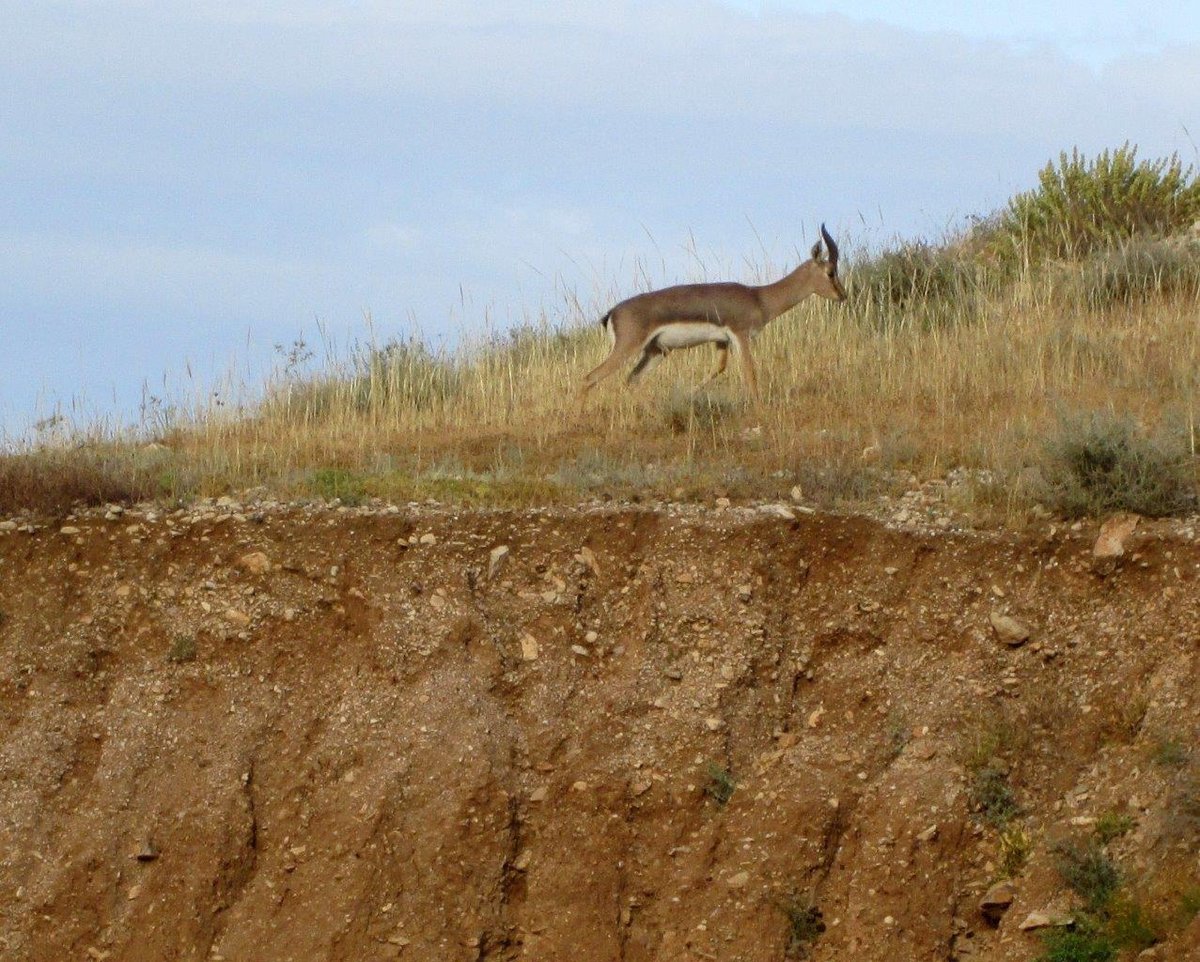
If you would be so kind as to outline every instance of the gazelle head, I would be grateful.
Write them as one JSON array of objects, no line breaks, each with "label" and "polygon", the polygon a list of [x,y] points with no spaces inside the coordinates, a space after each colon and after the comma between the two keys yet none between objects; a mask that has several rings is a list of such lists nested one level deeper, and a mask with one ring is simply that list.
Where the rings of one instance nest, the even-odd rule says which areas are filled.
[{"label": "gazelle head", "polygon": [[813,291],[818,295],[834,301],[845,301],[847,294],[837,275],[839,253],[837,245],[822,223],[820,230],[821,236],[828,251],[828,257],[823,250],[821,238],[814,244],[811,253],[814,268],[812,272],[815,278]]}]

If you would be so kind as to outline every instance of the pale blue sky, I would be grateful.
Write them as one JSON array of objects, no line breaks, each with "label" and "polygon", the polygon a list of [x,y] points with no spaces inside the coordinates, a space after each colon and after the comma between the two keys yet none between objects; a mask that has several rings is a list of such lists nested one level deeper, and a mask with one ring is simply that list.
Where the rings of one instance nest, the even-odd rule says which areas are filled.
[{"label": "pale blue sky", "polygon": [[566,290],[597,311],[604,296],[633,290],[641,262],[656,283],[704,274],[748,278],[765,255],[780,267],[810,243],[819,220],[858,241],[939,232],[968,214],[985,212],[1030,183],[1045,160],[1076,144],[1089,153],[1130,139],[1148,156],[1178,150],[1190,162],[1200,133],[1200,17],[1192,3],[859,3],[560,0],[358,2],[168,0],[0,1],[0,433],[19,434],[33,417],[82,397],[92,412],[135,412],[141,391],[208,383],[235,362],[254,379],[273,360],[272,344],[316,334],[315,318],[340,339],[365,335],[362,312],[371,311],[379,339],[418,331],[436,341],[548,312],[563,317]]}]

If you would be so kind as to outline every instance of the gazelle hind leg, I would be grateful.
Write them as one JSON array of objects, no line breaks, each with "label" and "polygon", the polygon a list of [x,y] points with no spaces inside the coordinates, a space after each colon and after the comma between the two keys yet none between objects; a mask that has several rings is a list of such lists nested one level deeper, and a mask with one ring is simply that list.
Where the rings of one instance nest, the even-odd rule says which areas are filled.
[{"label": "gazelle hind leg", "polygon": [[638,351],[638,342],[623,339],[618,336],[615,340],[609,356],[600,364],[586,375],[577,394],[577,399],[582,400],[590,390],[603,380],[614,373]]},{"label": "gazelle hind leg", "polygon": [[627,385],[633,385],[646,373],[653,369],[665,356],[666,352],[658,348],[653,341],[643,349],[642,355],[627,377]]},{"label": "gazelle hind leg", "polygon": [[723,374],[727,367],[729,352],[729,347],[727,343],[719,342],[716,344],[718,355],[717,367],[709,376],[702,381],[700,386],[704,387]]}]

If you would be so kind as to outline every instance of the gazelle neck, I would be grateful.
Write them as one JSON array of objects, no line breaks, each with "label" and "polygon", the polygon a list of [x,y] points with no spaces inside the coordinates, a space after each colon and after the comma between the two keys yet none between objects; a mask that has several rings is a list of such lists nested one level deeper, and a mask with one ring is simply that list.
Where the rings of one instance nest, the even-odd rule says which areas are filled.
[{"label": "gazelle neck", "polygon": [[760,287],[759,291],[768,316],[772,320],[798,304],[815,291],[812,274],[813,260],[804,262],[780,280]]}]

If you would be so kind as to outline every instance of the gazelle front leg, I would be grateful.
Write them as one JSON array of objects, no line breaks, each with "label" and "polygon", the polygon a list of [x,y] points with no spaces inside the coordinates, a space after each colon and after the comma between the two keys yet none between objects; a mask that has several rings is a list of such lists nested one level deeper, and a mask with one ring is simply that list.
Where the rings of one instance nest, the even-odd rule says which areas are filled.
[{"label": "gazelle front leg", "polygon": [[732,334],[732,344],[738,356],[746,383],[754,403],[761,407],[762,401],[758,386],[756,369],[750,349],[750,340],[748,334]]}]

